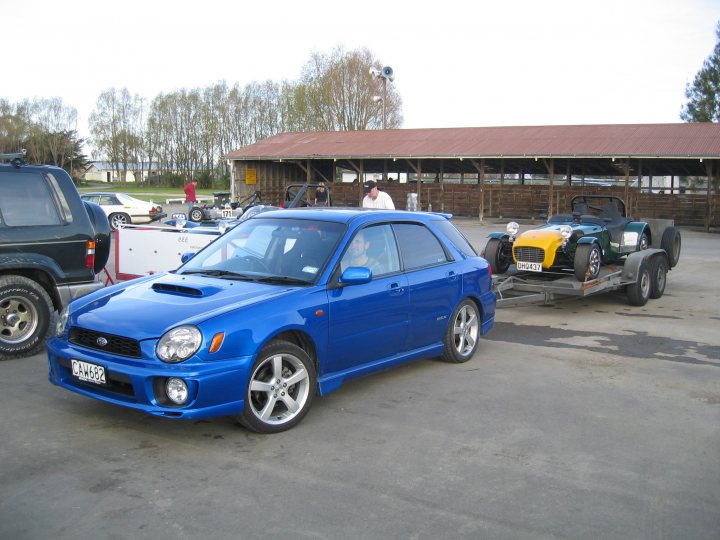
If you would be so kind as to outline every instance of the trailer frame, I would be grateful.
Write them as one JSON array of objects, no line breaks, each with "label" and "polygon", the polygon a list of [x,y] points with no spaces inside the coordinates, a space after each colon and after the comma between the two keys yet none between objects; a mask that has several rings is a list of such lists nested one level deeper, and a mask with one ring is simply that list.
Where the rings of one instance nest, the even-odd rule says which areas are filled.
[{"label": "trailer frame", "polygon": [[[572,273],[556,272],[518,272],[512,264],[507,275],[493,275],[493,286],[497,299],[497,307],[512,307],[531,304],[550,304],[557,300],[573,298],[581,298],[612,291],[615,291],[638,285],[638,280],[644,278],[643,268],[658,268],[656,257],[664,259],[664,274],[656,277],[663,279],[663,289],[657,297],[661,296],[664,290],[664,278],[669,268],[667,252],[662,249],[651,248],[631,253],[626,258],[611,265],[601,267],[600,275],[595,279],[581,283]],[[661,266],[658,271],[663,271]]]}]

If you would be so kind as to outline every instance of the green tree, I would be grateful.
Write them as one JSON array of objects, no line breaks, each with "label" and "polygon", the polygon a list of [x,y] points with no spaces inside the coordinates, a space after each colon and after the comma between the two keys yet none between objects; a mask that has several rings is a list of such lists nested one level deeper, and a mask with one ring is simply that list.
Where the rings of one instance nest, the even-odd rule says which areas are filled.
[{"label": "green tree", "polygon": [[681,109],[680,118],[687,122],[720,122],[720,23],[717,24],[716,31],[717,41],[712,53],[704,62],[702,68],[698,71],[692,84],[687,83],[685,93],[688,101]]}]

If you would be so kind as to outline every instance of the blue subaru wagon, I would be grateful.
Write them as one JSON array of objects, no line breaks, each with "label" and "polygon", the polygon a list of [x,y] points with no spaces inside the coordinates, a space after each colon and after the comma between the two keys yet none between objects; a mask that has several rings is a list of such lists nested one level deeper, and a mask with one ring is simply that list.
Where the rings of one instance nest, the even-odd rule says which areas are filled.
[{"label": "blue subaru wagon", "polygon": [[333,391],[345,381],[417,359],[438,356],[450,362],[466,362],[474,356],[481,336],[493,327],[495,304],[489,267],[445,215],[413,212],[307,208],[264,212],[232,228],[172,272],[156,274],[108,287],[73,301],[60,315],[55,336],[48,341],[49,379],[54,384],[86,396],[168,418],[194,418],[233,415],[248,429],[266,433],[283,431],[297,424],[307,413],[315,395]]}]

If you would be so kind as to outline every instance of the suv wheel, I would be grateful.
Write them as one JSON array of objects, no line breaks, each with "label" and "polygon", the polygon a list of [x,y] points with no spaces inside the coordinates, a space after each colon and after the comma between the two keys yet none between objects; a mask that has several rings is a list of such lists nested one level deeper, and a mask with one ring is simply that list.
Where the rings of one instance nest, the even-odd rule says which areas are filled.
[{"label": "suv wheel", "polygon": [[32,280],[21,276],[8,275],[0,278],[0,354],[6,358],[12,358],[31,355],[37,353],[44,347],[45,341],[50,332],[50,321],[54,310],[52,302],[48,294],[39,284]]}]

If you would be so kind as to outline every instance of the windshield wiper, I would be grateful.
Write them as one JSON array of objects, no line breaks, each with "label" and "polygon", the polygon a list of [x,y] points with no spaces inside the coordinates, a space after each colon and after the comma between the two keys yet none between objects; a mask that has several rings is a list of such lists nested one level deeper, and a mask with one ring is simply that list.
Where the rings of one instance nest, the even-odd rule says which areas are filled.
[{"label": "windshield wiper", "polygon": [[283,276],[266,276],[257,278],[256,281],[264,283],[276,283],[280,284],[301,285],[307,285],[311,283],[310,281],[302,279]]},{"label": "windshield wiper", "polygon": [[181,275],[198,274],[202,274],[217,277],[233,279],[237,279],[250,280],[254,281],[257,280],[257,276],[242,274],[226,270],[210,269],[205,270],[192,270],[183,272]]}]

